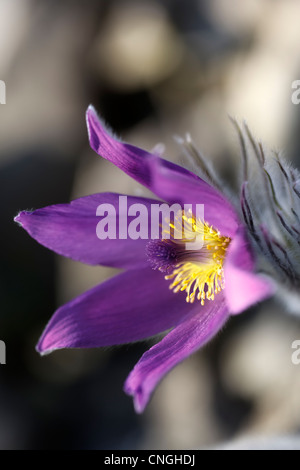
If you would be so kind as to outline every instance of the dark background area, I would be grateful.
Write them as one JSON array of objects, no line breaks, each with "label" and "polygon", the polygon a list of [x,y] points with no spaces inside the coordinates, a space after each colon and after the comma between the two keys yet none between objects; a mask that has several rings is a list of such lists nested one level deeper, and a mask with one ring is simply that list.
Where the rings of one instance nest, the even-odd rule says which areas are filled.
[{"label": "dark background area", "polygon": [[0,201],[1,209],[0,302],[0,338],[7,346],[7,364],[0,366],[0,449],[187,449],[211,446],[226,440],[243,436],[298,434],[300,427],[300,368],[291,363],[291,342],[300,337],[300,320],[287,315],[283,307],[270,301],[231,320],[212,343],[172,371],[159,387],[143,416],[134,414],[131,400],[121,390],[129,372],[152,341],[108,349],[60,351],[41,359],[34,348],[45,325],[58,306],[113,274],[111,269],[87,267],[55,255],[32,240],[13,220],[18,211],[63,202],[91,193],[110,191],[140,195],[144,190],[89,149],[85,120],[85,110],[91,102],[113,129],[127,141],[150,150],[159,142],[165,142],[167,158],[182,162],[183,155],[172,136],[189,132],[203,153],[209,157],[226,180],[238,188],[239,154],[238,140],[227,114],[247,121],[254,134],[273,148],[282,149],[295,165],[299,164],[299,108],[291,103],[291,83],[300,77],[300,3],[294,1],[244,0],[238,4],[232,0],[188,1],[122,0],[59,1],[3,0],[0,4],[0,77],[7,86],[6,105],[0,105]]}]

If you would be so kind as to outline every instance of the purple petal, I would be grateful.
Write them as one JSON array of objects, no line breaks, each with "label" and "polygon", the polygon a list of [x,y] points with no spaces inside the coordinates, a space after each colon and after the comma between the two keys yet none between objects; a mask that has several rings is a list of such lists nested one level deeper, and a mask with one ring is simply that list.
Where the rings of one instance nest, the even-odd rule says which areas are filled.
[{"label": "purple petal", "polygon": [[174,293],[169,289],[169,285],[161,272],[148,268],[141,270],[133,270],[120,274],[97,286],[58,309],[47,326],[37,346],[38,351],[44,353],[63,348],[88,348],[122,344],[147,338],[172,327],[185,315],[196,307],[186,302],[184,293]]},{"label": "purple petal", "polygon": [[220,329],[224,324],[228,317],[228,311],[221,293],[218,300],[214,301],[207,301],[204,307],[199,308],[197,313],[192,312],[157,344],[144,354],[127,379],[124,388],[126,393],[133,396],[135,409],[139,414],[144,410],[154,389],[162,378],[175,366],[184,359],[193,353],[210,340]]},{"label": "purple petal", "polygon": [[149,162],[154,158],[158,158],[157,156],[141,149],[122,142],[115,137],[100,120],[93,106],[89,106],[86,115],[87,126],[90,144],[93,150],[101,156],[114,164],[127,174],[146,187],[150,187],[150,175]]},{"label": "purple petal", "polygon": [[183,173],[178,170],[178,166],[161,159],[157,159],[152,162],[151,170],[152,172],[152,178],[151,191],[159,197],[167,201],[171,204],[178,202],[182,205],[189,204],[204,204],[204,220],[221,232],[225,236],[233,237],[238,227],[238,216],[229,201],[213,187],[199,178],[192,178],[189,173]]},{"label": "purple petal", "polygon": [[113,163],[130,176],[150,190],[159,197],[170,203],[189,204],[205,204],[205,220],[226,235],[232,237],[236,231],[238,218],[231,204],[221,193],[194,174],[181,167],[139,148],[120,141],[111,135],[100,120],[94,108],[90,106],[87,111],[87,125],[91,147],[100,155]]},{"label": "purple petal", "polygon": [[235,237],[229,245],[224,267],[225,287],[225,296],[230,314],[236,314],[240,313],[256,303],[266,299],[274,293],[274,286],[269,279],[254,273],[255,264],[251,246],[246,236],[244,229],[239,229]]},{"label": "purple petal", "polygon": [[[148,265],[145,253],[145,246],[148,240],[142,239],[133,240],[128,237],[124,239],[107,239],[101,240],[97,237],[96,230],[100,217],[96,215],[97,207],[101,204],[110,204],[116,208],[116,227],[120,223],[127,228],[130,217],[126,217],[127,210],[119,212],[119,194],[104,193],[96,194],[77,199],[67,204],[62,204],[45,207],[32,212],[22,211],[15,219],[32,237],[43,245],[59,254],[87,264],[96,265],[100,264],[114,267],[131,269]],[[128,207],[136,203],[143,204],[147,209],[149,215],[148,224],[150,223],[151,203],[157,204],[156,200],[127,196]]]}]

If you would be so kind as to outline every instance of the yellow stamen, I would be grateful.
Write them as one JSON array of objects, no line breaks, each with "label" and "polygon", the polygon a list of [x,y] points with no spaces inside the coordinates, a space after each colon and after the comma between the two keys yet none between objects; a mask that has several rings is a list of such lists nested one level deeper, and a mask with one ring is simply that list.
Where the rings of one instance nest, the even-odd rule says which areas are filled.
[{"label": "yellow stamen", "polygon": [[[165,280],[173,280],[169,287],[173,292],[186,291],[186,302],[193,303],[196,299],[201,301],[201,305],[204,305],[205,300],[214,300],[215,295],[224,290],[224,279],[223,264],[227,249],[231,239],[227,237],[221,236],[220,232],[201,220],[197,219],[189,213],[188,217],[182,212],[175,217],[177,223],[170,225],[170,232],[174,241],[180,245],[188,243],[191,239],[191,232],[195,237],[201,235],[203,242],[203,247],[197,252],[193,253],[192,257],[188,255],[189,251],[187,250],[188,261],[183,261],[177,264],[170,275],[165,276]],[[184,238],[176,237],[176,231],[181,224],[178,224],[179,218],[185,222],[184,233],[189,238]]]}]

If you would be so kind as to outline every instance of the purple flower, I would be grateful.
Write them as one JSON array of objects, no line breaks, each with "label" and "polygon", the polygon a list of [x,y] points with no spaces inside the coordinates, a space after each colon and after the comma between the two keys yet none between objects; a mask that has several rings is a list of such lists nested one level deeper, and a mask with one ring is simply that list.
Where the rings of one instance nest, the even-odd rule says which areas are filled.
[{"label": "purple flower", "polygon": [[[163,159],[159,156],[120,141],[113,137],[101,123],[93,107],[88,107],[87,122],[91,147],[100,155],[114,164],[169,204],[205,204],[205,221],[197,220],[193,214],[181,214],[195,230],[204,236],[204,244],[201,250],[186,250],[182,240],[168,239],[164,236],[157,240],[121,238],[99,240],[96,235],[96,226],[99,219],[95,214],[99,204],[110,204],[114,206],[118,222],[123,222],[128,215],[119,211],[119,195],[110,193],[96,194],[80,198],[69,203],[50,206],[32,212],[22,211],[15,219],[37,241],[57,253],[91,265],[101,265],[123,268],[123,272],[86,292],[57,310],[46,327],[36,348],[42,354],[63,348],[83,348],[116,345],[142,340],[170,329],[164,338],[143,355],[126,380],[125,392],[133,396],[136,412],[142,412],[158,382],[176,365],[210,340],[222,327],[231,314],[237,314],[272,294],[273,288],[267,278],[256,273],[253,253],[244,226],[232,204],[218,189],[189,171]],[[150,210],[157,200],[128,196],[128,205],[140,203]]]}]

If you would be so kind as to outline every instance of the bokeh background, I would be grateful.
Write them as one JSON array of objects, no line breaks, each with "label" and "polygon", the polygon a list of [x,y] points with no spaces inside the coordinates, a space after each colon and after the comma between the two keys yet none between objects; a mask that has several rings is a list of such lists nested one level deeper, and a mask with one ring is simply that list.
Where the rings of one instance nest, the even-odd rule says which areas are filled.
[{"label": "bokeh background", "polygon": [[150,150],[159,142],[166,143],[166,157],[181,163],[183,154],[172,137],[190,132],[197,145],[227,180],[237,189],[240,150],[237,137],[227,115],[246,120],[256,136],[273,148],[282,149],[287,158],[300,166],[300,108],[291,103],[291,83],[300,77],[300,3],[296,0],[188,0],[92,0],[86,1],[0,0],[0,78],[7,83],[7,103],[0,106],[0,198],[1,212],[0,291],[0,337],[7,345],[7,365],[0,366],[0,449],[189,449],[216,446],[225,441],[250,436],[296,435],[300,432],[300,367],[291,363],[292,341],[300,338],[300,319],[286,314],[284,307],[271,301],[230,320],[223,332],[206,347],[174,369],[160,385],[143,416],[135,415],[131,400],[121,391],[125,377],[152,341],[110,349],[61,351],[41,359],[35,351],[35,344],[55,308],[115,273],[111,269],[85,266],[57,256],[31,239],[12,219],[19,210],[36,208],[96,192],[111,191],[141,195],[144,190],[107,162],[102,160],[89,148],[85,123],[85,110],[91,102],[114,130],[125,140]]}]

